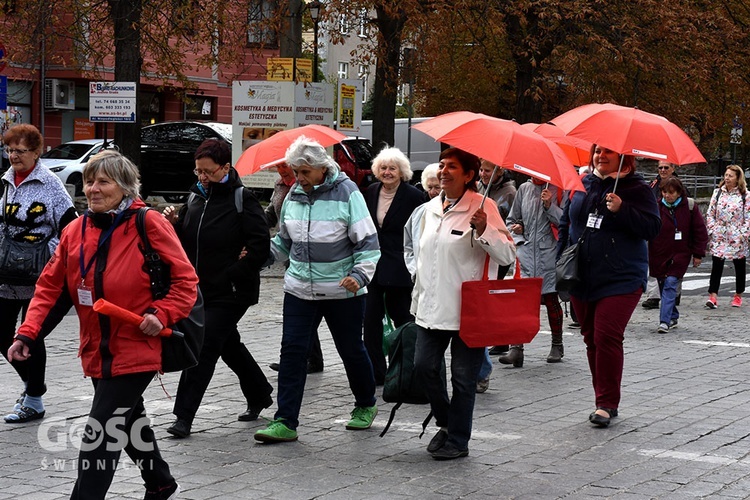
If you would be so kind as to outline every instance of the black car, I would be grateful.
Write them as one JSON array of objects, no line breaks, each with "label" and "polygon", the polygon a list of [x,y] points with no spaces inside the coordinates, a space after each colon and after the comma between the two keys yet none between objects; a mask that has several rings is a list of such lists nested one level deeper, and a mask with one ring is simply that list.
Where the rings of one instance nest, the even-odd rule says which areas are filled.
[{"label": "black car", "polygon": [[224,123],[181,121],[160,123],[143,127],[141,131],[141,193],[143,198],[152,195],[162,195],[167,201],[176,202],[183,201],[196,180],[194,173],[195,165],[194,154],[200,144],[206,139],[217,138],[232,144],[232,126]]}]

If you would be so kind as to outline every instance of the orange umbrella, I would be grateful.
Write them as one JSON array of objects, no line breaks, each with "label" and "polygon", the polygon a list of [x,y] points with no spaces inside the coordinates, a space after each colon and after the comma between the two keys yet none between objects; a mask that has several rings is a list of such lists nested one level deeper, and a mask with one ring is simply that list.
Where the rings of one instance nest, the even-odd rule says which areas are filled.
[{"label": "orange umbrella", "polygon": [[547,182],[564,189],[580,191],[585,190],[571,161],[556,144],[538,134],[524,128],[516,122],[465,111],[443,114],[412,127],[435,139],[476,155],[504,168],[511,169]]},{"label": "orange umbrella", "polygon": [[521,126],[545,137],[558,145],[575,166],[588,166],[590,162],[590,150],[592,143],[576,137],[570,136],[566,136],[563,131],[552,123],[544,123],[540,124],[534,123],[526,123]]},{"label": "orange umbrella", "polygon": [[261,170],[275,166],[283,162],[285,154],[290,145],[302,135],[319,143],[325,148],[339,142],[344,139],[345,135],[329,127],[313,124],[281,131],[250,147],[243,152],[235,166],[240,176],[253,174]]},{"label": "orange umbrella", "polygon": [[569,111],[552,120],[555,125],[564,131],[566,135],[583,139],[622,154],[647,157],[671,162],[679,165],[693,163],[705,163],[706,161],[690,137],[676,125],[663,117],[634,108],[620,106],[613,104],[588,104]]}]

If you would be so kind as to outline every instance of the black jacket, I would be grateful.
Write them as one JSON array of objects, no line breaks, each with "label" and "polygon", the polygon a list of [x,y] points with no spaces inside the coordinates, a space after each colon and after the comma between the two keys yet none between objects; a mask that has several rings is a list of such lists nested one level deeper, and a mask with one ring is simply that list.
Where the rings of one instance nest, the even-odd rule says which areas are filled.
[{"label": "black jacket", "polygon": [[378,182],[369,186],[365,193],[365,200],[372,219],[376,226],[381,253],[372,282],[385,286],[398,286],[411,287],[413,283],[404,261],[403,246],[404,226],[415,208],[428,200],[426,194],[415,187],[405,182],[401,182],[397,190],[391,205],[384,218],[382,228],[377,224],[377,206],[382,183]]},{"label": "black jacket", "polygon": [[[181,208],[175,228],[186,254],[196,269],[200,287],[207,305],[220,303],[250,306],[258,302],[260,282],[259,271],[269,256],[270,242],[269,231],[262,207],[253,194],[245,188],[243,192],[243,214],[237,212],[234,192],[242,183],[235,169],[230,168],[228,183],[211,183],[208,190],[209,194],[207,199],[196,185],[190,191],[196,194]],[[242,259],[238,258],[244,246],[248,254]]]}]

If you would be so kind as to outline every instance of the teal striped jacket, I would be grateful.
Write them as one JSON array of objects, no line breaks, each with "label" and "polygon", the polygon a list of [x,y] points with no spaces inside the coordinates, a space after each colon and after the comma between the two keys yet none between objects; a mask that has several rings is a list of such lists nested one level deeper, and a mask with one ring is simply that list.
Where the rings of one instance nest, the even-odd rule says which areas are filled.
[{"label": "teal striped jacket", "polygon": [[[296,183],[283,203],[279,219],[279,231],[272,241],[271,249],[274,260],[290,262],[284,279],[284,291],[304,300],[327,300],[348,298],[366,293],[366,286],[373,277],[380,254],[377,232],[362,195],[355,184],[344,173],[339,172],[335,179],[328,178],[308,194]],[[361,287],[356,295],[339,286],[340,280],[350,275],[357,280]]]}]

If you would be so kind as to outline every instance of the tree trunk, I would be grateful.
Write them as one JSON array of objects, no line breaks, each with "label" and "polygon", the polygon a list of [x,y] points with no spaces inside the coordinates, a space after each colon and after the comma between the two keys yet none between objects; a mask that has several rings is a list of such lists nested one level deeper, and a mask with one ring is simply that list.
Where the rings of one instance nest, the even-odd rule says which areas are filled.
[{"label": "tree trunk", "polygon": [[[142,63],[140,44],[140,27],[142,8],[142,0],[108,0],[114,25],[115,63],[114,75],[115,81],[130,82],[136,82],[136,94],[140,99],[140,79]],[[136,112],[135,123],[115,124],[114,140],[122,153],[133,161],[136,165],[140,165],[140,115],[139,106],[136,104]]]},{"label": "tree trunk", "polygon": [[373,115],[372,142],[376,152],[383,148],[384,144],[393,145],[394,141],[395,121],[395,111],[397,100],[397,85],[399,81],[398,69],[400,65],[401,40],[406,19],[406,15],[400,11],[396,14],[390,14],[380,7],[376,7],[377,15],[376,23],[379,29],[378,48],[378,55],[373,92]]},{"label": "tree trunk", "polygon": [[283,15],[280,40],[280,57],[290,57],[299,58],[302,54],[302,11],[303,9],[301,0],[288,0],[287,9]]}]

